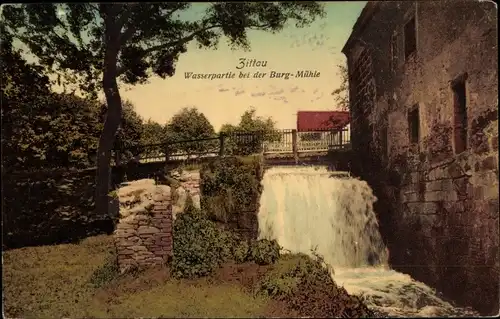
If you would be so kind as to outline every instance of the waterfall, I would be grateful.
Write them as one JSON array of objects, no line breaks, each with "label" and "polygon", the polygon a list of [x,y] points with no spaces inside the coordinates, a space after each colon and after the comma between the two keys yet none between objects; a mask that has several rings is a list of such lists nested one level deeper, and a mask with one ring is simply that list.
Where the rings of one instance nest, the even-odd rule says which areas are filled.
[{"label": "waterfall", "polygon": [[263,190],[261,197],[258,218],[260,238],[276,239],[283,249],[292,253],[303,253],[311,255],[313,251],[323,256],[325,262],[332,266],[334,270],[333,279],[351,294],[356,294],[363,298],[369,307],[391,316],[438,316],[442,315],[467,316],[473,313],[468,310],[456,308],[439,298],[433,289],[407,275],[391,270],[388,264],[388,252],[382,240],[373,206],[376,198],[368,184],[364,181],[346,176],[340,177],[322,167],[273,167],[266,171],[262,180]]}]

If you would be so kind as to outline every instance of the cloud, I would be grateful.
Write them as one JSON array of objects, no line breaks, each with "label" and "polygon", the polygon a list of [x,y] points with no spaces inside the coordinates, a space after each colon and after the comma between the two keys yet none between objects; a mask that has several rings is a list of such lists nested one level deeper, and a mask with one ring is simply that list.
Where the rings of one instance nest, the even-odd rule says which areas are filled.
[{"label": "cloud", "polygon": [[266,93],[264,92],[254,92],[256,93],[251,93],[251,96],[254,97],[258,97],[266,95]]},{"label": "cloud", "polygon": [[241,95],[241,94],[245,93],[245,90],[238,90],[235,92],[235,96]]},{"label": "cloud", "polygon": [[282,101],[284,103],[288,103],[288,100],[286,96],[275,96],[271,99],[273,99],[277,101]]},{"label": "cloud", "polygon": [[298,91],[299,89],[299,87],[297,86],[293,87],[290,89],[290,93],[291,91],[292,93]]},{"label": "cloud", "polygon": [[268,95],[279,95],[285,92],[283,91],[285,90],[281,89],[276,91],[270,92],[269,91]]},{"label": "cloud", "polygon": [[219,88],[218,92],[219,91],[220,92],[224,92],[229,91],[229,89],[223,88]]},{"label": "cloud", "polygon": [[316,94],[318,91],[318,89],[315,89],[313,92],[313,94]]}]

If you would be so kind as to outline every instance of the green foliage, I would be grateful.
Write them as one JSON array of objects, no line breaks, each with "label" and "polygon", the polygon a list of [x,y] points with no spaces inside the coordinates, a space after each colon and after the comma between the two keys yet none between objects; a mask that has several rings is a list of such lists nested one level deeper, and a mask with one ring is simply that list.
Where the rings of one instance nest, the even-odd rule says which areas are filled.
[{"label": "green foliage", "polygon": [[[152,73],[164,78],[173,75],[175,71],[175,64],[180,54],[185,53],[189,42],[196,41],[199,47],[216,49],[220,38],[224,35],[232,46],[248,48],[249,44],[246,30],[253,29],[274,32],[281,31],[287,22],[293,20],[298,28],[312,23],[317,16],[324,16],[323,5],[314,2],[264,3],[214,3],[207,5],[204,14],[197,20],[181,18],[182,14],[192,8],[192,4],[183,2],[170,2],[166,3],[155,3],[105,4],[91,3],[71,4],[67,3],[10,5],[3,8],[3,22],[14,35],[27,45],[31,52],[39,58],[41,64],[62,75],[69,81],[77,83],[83,91],[94,92],[100,87],[100,75],[104,70],[104,60],[113,61],[116,76],[125,82],[134,84],[145,82]],[[81,75],[76,80],[73,75]]]},{"label": "green foliage", "polygon": [[108,256],[103,265],[102,265],[93,272],[90,279],[90,284],[95,288],[99,288],[105,285],[113,280],[119,276],[119,271],[116,256]]},{"label": "green foliage", "polygon": [[259,284],[257,291],[279,300],[285,299],[297,291],[299,284],[319,280],[325,280],[328,282],[333,282],[328,272],[317,259],[313,259],[305,254],[285,254],[273,268],[273,270],[268,273]]},{"label": "green foliage", "polygon": [[[139,154],[142,150],[140,148],[142,137],[144,131],[143,120],[137,113],[133,104],[129,101],[124,101],[123,106],[121,123],[116,134],[116,138],[114,144],[114,148],[126,149],[126,151],[120,153],[122,162],[128,160]],[[104,123],[104,117],[101,122]],[[105,110],[104,112],[101,114],[105,114]]]},{"label": "green foliage", "polygon": [[62,94],[52,93],[49,89],[49,81],[38,67],[28,64],[12,46],[11,37],[2,37],[0,62],[2,77],[1,85],[2,95],[1,111],[2,119],[2,158],[4,167],[9,170],[18,169],[26,170],[31,169],[63,166],[68,167],[84,167],[90,165],[96,154],[97,143],[101,128],[98,115],[100,105],[92,101],[85,100],[70,94]]},{"label": "green foliage", "polygon": [[186,211],[178,215],[174,223],[174,251],[172,263],[172,274],[178,278],[194,278],[209,275],[225,261],[230,258],[232,237],[229,234],[217,228],[215,223],[207,219],[205,215],[201,212],[187,207]]},{"label": "green foliage", "polygon": [[303,254],[291,254],[283,255],[280,259],[256,286],[255,292],[259,294],[283,301],[292,309],[299,312],[301,316],[312,317],[328,317],[357,318],[373,316],[373,313],[363,303],[359,297],[349,295],[344,288],[338,287],[333,280],[331,267],[327,267],[322,257],[313,251],[312,253],[313,257]]},{"label": "green foliage", "polygon": [[[143,130],[141,136],[141,145],[146,145],[166,143],[167,139],[167,133],[165,127],[158,123],[148,119],[143,125]],[[149,149],[145,150],[150,156],[159,156],[164,154],[164,150],[162,146],[151,146]]]},{"label": "green foliage", "polygon": [[273,32],[279,32],[292,20],[298,28],[310,24],[316,17],[325,15],[323,5],[315,2],[215,2],[208,4],[199,19],[183,19],[192,3],[184,2],[154,3],[141,2],[135,3],[49,3],[10,5],[2,7],[1,32],[11,34],[25,45],[47,72],[57,75],[58,80],[95,98],[102,85],[108,107],[106,118],[99,143],[96,194],[96,210],[106,211],[111,153],[122,114],[122,104],[117,82],[132,84],[144,83],[154,74],[164,78],[174,75],[177,61],[180,55],[186,52],[189,42],[196,41],[199,48],[216,48],[223,35],[232,47],[249,48],[247,33],[249,29]]},{"label": "green foliage", "polygon": [[200,213],[199,209],[196,208],[193,201],[191,196],[189,195],[191,194],[187,194],[186,200],[184,208],[184,213]]},{"label": "green foliage", "polygon": [[338,71],[338,75],[340,76],[341,80],[340,86],[331,93],[338,107],[343,111],[349,111],[349,88],[348,73],[347,66],[343,64],[337,65]]},{"label": "green foliage", "polygon": [[[225,124],[221,127],[220,132],[226,135],[225,144],[225,153],[235,155],[248,155],[262,152],[262,148],[263,142],[268,141],[268,142],[277,141],[281,138],[280,133],[276,130],[275,123],[271,117],[265,118],[256,115],[256,110],[252,106],[249,110],[245,111],[241,117],[238,125]],[[245,133],[259,134],[252,136],[246,136]]]},{"label": "green foliage", "polygon": [[[28,64],[12,46],[11,40],[8,36],[2,39],[0,64],[2,76],[8,76],[1,82],[2,98],[2,138],[3,164],[8,170],[30,170],[60,167],[73,168],[81,168],[95,165],[99,137],[104,123],[106,108],[96,100],[83,99],[73,94],[61,93],[54,93],[49,90],[49,82],[38,67]],[[140,138],[142,120],[134,110],[132,104],[125,102],[123,116],[118,134],[117,142],[130,147],[136,146]]]},{"label": "green foliage", "polygon": [[239,240],[241,241],[236,241],[234,245],[233,244],[232,256],[234,261],[238,263],[243,263],[249,260],[250,254],[250,246],[248,242],[247,241]]},{"label": "green foliage", "polygon": [[236,222],[244,213],[255,213],[255,206],[258,200],[261,190],[260,180],[261,178],[261,166],[260,157],[253,157],[249,160],[245,160],[235,157],[230,157],[226,158],[221,158],[204,165],[200,172],[201,178],[200,187],[202,195],[201,204],[203,209],[211,219],[225,223],[232,222]]},{"label": "green foliage", "polygon": [[256,263],[260,265],[267,265],[272,264],[276,262],[280,256],[280,247],[276,240],[261,239],[253,243],[250,250],[250,259]]},{"label": "green foliage", "polygon": [[[167,139],[169,142],[184,141],[208,138],[215,138],[215,130],[204,114],[194,108],[184,108],[172,117],[171,121],[166,125]],[[218,140],[209,140],[205,141],[201,141],[188,143],[171,144],[169,151],[174,152],[181,152],[187,154],[194,154],[209,151],[209,150],[216,151],[218,144]]]},{"label": "green foliage", "polygon": [[6,174],[2,179],[3,186],[2,193],[2,219],[4,232],[3,237],[5,246],[16,247],[28,245],[47,244],[72,241],[99,233],[113,231],[113,216],[98,214],[94,211],[95,205],[94,199],[95,175],[95,170],[68,171],[60,170],[43,172]]}]

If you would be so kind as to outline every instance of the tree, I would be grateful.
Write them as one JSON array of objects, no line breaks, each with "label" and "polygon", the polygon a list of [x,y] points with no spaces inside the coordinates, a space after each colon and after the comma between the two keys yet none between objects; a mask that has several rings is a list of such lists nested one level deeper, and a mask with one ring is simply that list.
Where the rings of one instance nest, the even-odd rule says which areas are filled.
[{"label": "tree", "polygon": [[178,55],[187,52],[187,44],[193,40],[197,41],[199,47],[216,48],[222,35],[226,36],[233,47],[249,48],[247,29],[280,32],[288,21],[294,20],[299,28],[312,22],[316,17],[324,15],[323,5],[315,2],[219,2],[210,4],[202,17],[197,20],[181,21],[179,13],[190,8],[190,2],[141,3],[111,3],[31,4],[4,6],[2,21],[16,37],[28,46],[32,54],[36,55],[48,72],[56,73],[68,81],[77,80],[82,90],[93,93],[102,86],[108,107],[105,124],[99,141],[96,198],[96,210],[106,211],[111,153],[117,131],[120,125],[122,105],[118,84],[118,80],[133,84],[145,82],[153,73],[163,78],[174,75]]},{"label": "tree", "polygon": [[199,139],[212,138],[216,136],[214,128],[203,113],[199,112],[194,106],[190,108],[184,108],[174,115],[166,127],[167,137],[167,142],[172,143],[169,147],[169,151],[174,152],[183,152],[188,155],[210,151],[218,144],[211,140],[187,143],[174,143],[180,141],[186,141]]},{"label": "tree", "polygon": [[[98,141],[105,118],[105,106],[96,100],[84,99],[71,94],[50,92],[49,81],[38,68],[26,62],[12,46],[12,39],[7,35],[2,38],[0,50],[2,55],[0,60],[2,79],[1,83],[2,97],[2,134],[3,164],[7,170],[34,170],[59,167],[70,168],[79,168],[95,166]],[[138,145],[142,129],[142,120],[137,114],[130,103],[125,103],[122,122],[118,134],[117,141],[132,148]]]},{"label": "tree", "polygon": [[167,140],[166,128],[160,124],[149,119],[148,118],[148,122],[143,123],[142,129],[141,140],[141,145],[147,145],[158,144],[154,146],[148,146],[148,148],[144,151],[151,156],[159,156],[157,157],[163,156],[165,150],[160,144],[165,143]]},{"label": "tree", "polygon": [[12,39],[8,33],[3,33],[2,41],[0,46],[1,54],[1,69],[2,79],[1,83],[2,99],[2,163],[6,170],[21,170],[25,171],[45,168],[68,167],[77,168],[90,166],[96,154],[98,137],[100,133],[98,114],[99,105],[95,102],[82,99],[70,94],[58,94],[50,91],[48,78],[42,74],[42,70],[26,62],[12,46]]},{"label": "tree", "polygon": [[340,86],[332,92],[335,101],[342,111],[349,111],[349,90],[348,71],[346,65],[342,64],[337,65],[338,70],[338,74],[341,80]]},{"label": "tree", "polygon": [[[118,128],[114,145],[114,149],[120,149],[120,161],[127,161],[143,152],[141,141],[143,130],[143,119],[136,113],[135,107],[131,101],[124,101],[123,106],[122,117],[119,128]],[[101,114],[104,124],[107,108],[105,104],[102,109],[102,114]]]},{"label": "tree", "polygon": [[263,142],[269,142],[281,140],[281,134],[276,129],[274,120],[271,117],[265,118],[256,115],[256,111],[254,107],[251,107],[241,115],[239,124],[235,126],[230,124],[225,124],[221,127],[220,132],[228,136],[226,144],[226,148],[228,152],[244,155],[260,152]]}]

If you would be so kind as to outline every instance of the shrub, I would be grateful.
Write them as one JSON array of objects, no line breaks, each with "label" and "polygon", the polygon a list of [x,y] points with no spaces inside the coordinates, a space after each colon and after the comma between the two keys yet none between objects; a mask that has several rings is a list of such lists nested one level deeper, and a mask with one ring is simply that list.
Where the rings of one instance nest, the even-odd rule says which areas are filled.
[{"label": "shrub", "polygon": [[106,259],[104,264],[95,270],[92,274],[90,280],[91,285],[96,288],[102,287],[113,280],[119,276],[119,272],[117,260],[115,255],[111,255]]},{"label": "shrub", "polygon": [[265,295],[275,299],[284,301],[290,308],[300,313],[300,315],[310,317],[368,317],[374,315],[363,303],[359,297],[349,295],[344,288],[338,287],[333,280],[331,274],[331,270],[325,266],[323,259],[317,254],[313,253],[313,258],[303,254],[288,254],[281,257],[280,259],[267,274],[258,284],[256,288],[256,293]]},{"label": "shrub", "polygon": [[230,257],[231,253],[232,238],[228,233],[218,229],[215,223],[209,220],[203,212],[197,210],[188,202],[186,206],[186,210],[178,216],[174,223],[174,244],[172,266],[172,274],[178,278],[194,278],[209,275],[225,261]]},{"label": "shrub", "polygon": [[261,189],[260,181],[262,173],[261,158],[256,156],[246,158],[232,157],[217,159],[203,166],[200,172],[201,182],[200,188],[202,195],[202,199],[201,206],[211,219],[217,221],[225,223],[237,221],[241,214],[247,212],[255,214],[254,207],[258,201]]},{"label": "shrub", "polygon": [[255,241],[252,245],[250,249],[250,259],[256,263],[260,265],[267,265],[272,264],[276,262],[280,256],[280,247],[276,240],[260,239],[262,240]]},{"label": "shrub", "polygon": [[318,267],[314,267],[314,261],[308,256],[304,254],[296,254],[292,255],[287,254],[282,256],[276,265],[264,278],[260,283],[258,288],[258,292],[279,300],[284,299],[293,293],[295,293],[300,283],[304,281],[310,281],[310,278],[316,278],[317,272],[321,273],[322,270]]},{"label": "shrub", "polygon": [[237,242],[233,245],[232,256],[235,262],[239,263],[243,263],[247,261],[248,261],[250,253],[250,246],[247,241],[241,241]]}]

